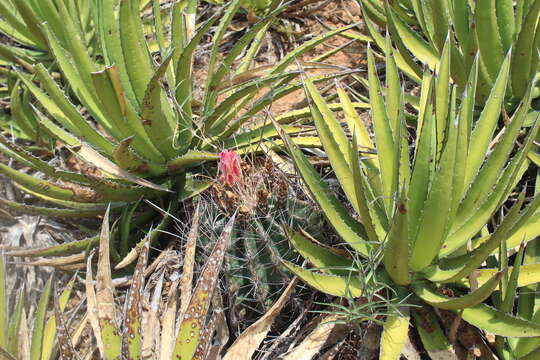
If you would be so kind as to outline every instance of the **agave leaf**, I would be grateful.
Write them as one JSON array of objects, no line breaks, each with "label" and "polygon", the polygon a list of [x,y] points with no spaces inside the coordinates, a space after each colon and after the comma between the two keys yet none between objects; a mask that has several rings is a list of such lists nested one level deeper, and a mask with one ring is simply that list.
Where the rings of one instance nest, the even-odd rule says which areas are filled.
[{"label": "agave leaf", "polygon": [[0,205],[7,207],[15,211],[27,214],[38,215],[43,215],[55,217],[94,217],[100,215],[104,213],[105,209],[97,207],[94,209],[63,209],[28,205],[0,198]]},{"label": "agave leaf", "polygon": [[[393,32],[389,32],[396,44],[399,51],[394,52],[396,63],[400,69],[412,79],[417,82],[421,82],[420,74],[423,72],[408,53],[402,51],[405,47],[401,41],[397,41]],[[380,49],[386,49],[384,39],[375,27],[371,17],[367,13],[367,9],[366,4],[370,1],[362,1],[361,3],[362,13],[368,15],[363,17],[364,23],[365,23],[371,38]]]},{"label": "agave leaf", "polygon": [[1,25],[0,29],[2,33],[9,34],[12,38],[16,38],[18,42],[25,42],[29,45],[37,48],[46,49],[46,42],[43,42],[43,39],[37,38],[35,34],[29,28],[24,22],[24,19],[22,19],[16,14],[15,9],[8,6],[9,3],[2,3],[0,6],[0,11],[3,15],[4,21],[1,22],[2,26]]},{"label": "agave leaf", "polygon": [[446,135],[445,133],[447,128],[449,111],[450,106],[449,104],[451,88],[450,73],[451,60],[450,53],[450,35],[448,35],[444,47],[440,61],[437,66],[437,74],[435,88],[435,107],[436,129],[437,155],[441,152]]},{"label": "agave leaf", "polygon": [[15,356],[19,357],[19,332],[21,324],[24,308],[24,287],[18,292],[17,301],[10,317],[9,326],[7,332],[6,343],[7,347],[6,350]]},{"label": "agave leaf", "polygon": [[494,308],[484,304],[480,304],[473,307],[464,309],[462,313],[462,318],[469,323],[481,329],[497,335],[511,337],[533,337],[540,336],[540,324],[507,314]]},{"label": "agave leaf", "polygon": [[199,228],[201,212],[200,207],[200,202],[198,202],[193,216],[190,230],[187,237],[184,251],[184,261],[182,271],[182,276],[180,280],[180,314],[184,314],[188,308],[192,294],[193,286],[193,275],[195,260],[196,244],[197,238],[199,235]]},{"label": "agave leaf", "polygon": [[109,245],[110,238],[109,221],[109,210],[104,215],[100,236],[99,256],[97,268],[96,281],[96,309],[102,341],[106,345],[105,348],[104,358],[108,360],[118,359],[121,355],[121,348],[122,342],[116,318],[116,314],[111,273]]},{"label": "agave leaf", "polygon": [[434,82],[432,77],[426,72],[423,80],[417,129],[417,144],[415,148],[414,166],[411,177],[408,198],[409,196],[409,231],[412,237],[417,233],[419,223],[422,217],[423,207],[428,194],[429,186],[434,170],[433,160],[435,156],[434,139],[436,135],[435,118],[432,113],[433,108],[429,102],[432,92]]},{"label": "agave leaf", "polygon": [[[360,168],[360,159],[358,153],[357,138],[355,133],[353,135],[350,152],[351,158],[351,163],[352,173],[355,190],[355,194],[359,208],[358,211],[369,241],[377,243],[386,236],[386,228],[388,227],[386,215],[385,215],[381,204],[377,200],[381,193],[379,178],[370,172],[371,163],[366,160],[365,166],[366,174]],[[370,177],[372,181],[370,184]]]},{"label": "agave leaf", "polygon": [[439,294],[435,288],[425,283],[420,282],[412,285],[412,288],[416,295],[429,304],[438,308],[450,310],[454,310],[472,307],[481,303],[490,296],[499,283],[505,271],[499,271],[487,281],[482,286],[466,295],[455,298],[449,298]]},{"label": "agave leaf", "polygon": [[[520,266],[519,273],[517,277],[517,287],[523,287],[538,283],[540,282],[540,264],[524,264]],[[479,285],[480,286],[488,281],[488,279],[499,271],[496,269],[484,268],[486,269],[479,269],[475,271],[475,275]],[[513,274],[514,268],[509,266],[508,271]]]},{"label": "agave leaf", "polygon": [[253,324],[246,329],[234,342],[228,349],[222,360],[239,360],[243,359],[247,360],[251,359],[253,355],[270,330],[273,323],[293,293],[297,283],[296,278],[293,279],[282,293],[279,298],[269,310]]},{"label": "agave leaf", "polygon": [[[174,125],[168,115],[170,116],[170,107],[168,113],[162,105],[162,99],[163,91],[161,82],[173,57],[172,52],[165,56],[160,65],[150,80],[146,88],[141,105],[141,121],[148,136],[157,149],[167,158],[173,157],[177,154],[177,150],[173,146],[173,141]],[[167,136],[162,136],[165,134],[170,134]]]},{"label": "agave leaf", "polygon": [[486,0],[480,0],[476,5],[476,9],[482,9],[482,11],[476,11],[476,35],[478,38],[478,44],[482,61],[485,65],[491,78],[495,80],[503,62],[503,47],[499,29],[497,22],[496,5],[496,1]]},{"label": "agave leaf", "polygon": [[87,300],[87,316],[93,331],[94,336],[96,340],[97,345],[100,354],[103,359],[106,355],[105,348],[101,333],[101,327],[99,323],[97,304],[96,294],[95,290],[94,281],[92,277],[92,265],[93,251],[87,258],[86,276],[85,281],[85,285]]},{"label": "agave leaf", "polygon": [[[270,139],[279,135],[279,134],[272,124],[265,124],[237,135],[233,138],[226,139],[223,143],[223,148],[228,149],[235,148],[239,148],[258,143],[266,139]],[[297,134],[308,130],[310,129],[302,126],[283,125],[283,130],[289,134]],[[279,118],[275,120],[279,122]]]},{"label": "agave leaf", "polygon": [[449,282],[458,280],[464,277],[480,266],[491,253],[494,250],[499,246],[500,242],[504,240],[508,233],[515,224],[520,215],[520,209],[524,199],[524,193],[522,193],[518,201],[504,218],[499,226],[486,242],[470,253],[448,260],[451,263],[460,265],[456,266],[462,268],[453,276],[447,280]]},{"label": "agave leaf", "polygon": [[[239,8],[241,4],[241,0],[233,0],[229,2],[229,3],[224,14],[222,15],[220,23],[218,25],[214,35],[212,38],[212,46],[210,52],[210,56],[208,60],[208,71],[209,75],[206,80],[205,89],[205,94],[203,97],[203,102],[206,106],[207,102],[207,93],[210,88],[210,85],[213,81],[213,75],[217,64],[219,46],[226,32],[228,27],[233,19]],[[209,109],[204,109],[205,113]]]},{"label": "agave leaf", "polygon": [[408,285],[411,281],[409,265],[410,263],[411,245],[408,233],[408,206],[405,189],[403,189],[397,202],[393,219],[384,248],[383,261],[386,270],[394,282],[399,285]]},{"label": "agave leaf", "polygon": [[521,104],[514,114],[509,125],[505,129],[503,136],[497,144],[487,160],[483,165],[460,205],[460,209],[470,209],[482,203],[488,195],[485,189],[490,189],[496,182],[504,167],[509,157],[511,152],[515,146],[515,142],[524,122],[531,100],[531,87]]},{"label": "agave leaf", "polygon": [[142,308],[142,304],[144,288],[144,277],[148,256],[150,244],[148,240],[143,247],[133,274],[133,278],[129,292],[127,296],[127,304],[124,316],[124,330],[122,336],[122,354],[130,358],[137,358],[141,356],[142,332],[141,328]]},{"label": "agave leaf", "polygon": [[395,314],[387,316],[383,327],[383,331],[381,337],[380,355],[379,360],[394,360],[399,358],[402,350],[407,340],[408,336],[409,324],[410,318],[408,308],[401,309],[402,314]]},{"label": "agave leaf", "polygon": [[414,248],[411,257],[411,268],[415,271],[421,270],[430,264],[435,256],[438,254],[448,231],[449,223],[454,219],[450,219],[452,207],[453,194],[454,174],[456,154],[458,123],[451,121],[449,123],[447,140],[442,154],[438,168],[423,208],[423,215],[418,225],[418,232],[413,239]]},{"label": "agave leaf", "polygon": [[47,309],[49,301],[52,285],[53,276],[51,276],[45,285],[43,292],[40,297],[37,307],[34,323],[32,334],[31,342],[30,355],[30,360],[40,360],[41,358],[43,343],[45,321],[47,313]]},{"label": "agave leaf", "polygon": [[343,256],[337,255],[331,251],[321,246],[316,244],[309,234],[303,231],[299,232],[295,232],[287,226],[283,225],[288,238],[291,242],[296,250],[305,258],[307,259],[318,269],[325,272],[338,275],[347,275],[352,271],[354,271],[354,261]]},{"label": "agave leaf", "polygon": [[42,248],[20,248],[10,249],[7,253],[8,256],[30,257],[51,256],[60,256],[72,254],[91,249],[97,246],[100,240],[98,236],[85,239]]},{"label": "agave leaf", "polygon": [[175,90],[176,102],[180,105],[179,114],[179,126],[175,135],[180,148],[180,154],[187,149],[192,138],[192,114],[191,101],[193,100],[192,59],[195,49],[203,37],[208,32],[210,28],[222,13],[217,13],[207,20],[205,24],[200,27],[189,42],[183,49],[177,48],[175,50],[178,54],[173,56],[179,56],[177,62],[174,63],[176,76],[176,92]]},{"label": "agave leaf", "polygon": [[159,350],[155,347],[160,343],[161,339],[160,332],[161,334],[160,321],[158,315],[159,305],[160,307],[163,286],[164,272],[162,272],[156,283],[150,304],[150,308],[147,314],[147,325],[144,329],[142,335],[142,342],[140,354],[144,358],[152,357],[153,352]]},{"label": "agave leaf", "polygon": [[496,81],[474,129],[471,134],[471,139],[475,139],[469,145],[468,157],[464,187],[468,188],[470,184],[474,181],[485,157],[491,139],[499,118],[501,109],[508,80],[510,60],[510,52],[502,64]]},{"label": "agave leaf", "polygon": [[169,191],[167,188],[153,183],[130,173],[121,168],[113,162],[101,155],[95,150],[83,143],[79,146],[72,149],[72,151],[87,162],[97,167],[107,173],[114,176],[127,181],[146,187],[156,190],[165,191]]},{"label": "agave leaf", "polygon": [[326,103],[311,81],[306,77],[304,80],[306,92],[314,103],[312,107],[312,117],[315,123],[322,144],[338,180],[348,199],[358,213],[359,211],[359,205],[357,201],[351,168],[351,156],[349,153],[349,147],[348,140],[340,124],[326,104]]},{"label": "agave leaf", "polygon": [[[75,276],[68,283],[58,299],[55,288],[54,291],[55,296],[53,296],[55,315],[47,319],[43,333],[43,343],[40,360],[47,360],[51,358],[57,338],[57,332],[58,334],[58,343],[62,345],[62,342],[69,341],[69,337],[66,338],[65,329],[65,325],[62,319],[62,314],[70,298],[74,283],[75,283]],[[64,358],[62,354],[63,351],[62,346],[59,346],[60,352],[60,358]]]},{"label": "agave leaf", "polygon": [[415,329],[417,330],[423,345],[429,356],[433,359],[439,359],[458,360],[452,346],[446,337],[438,322],[434,313],[431,309],[423,308],[420,310],[412,312],[414,320]]},{"label": "agave leaf", "polygon": [[34,38],[41,48],[46,49],[47,47],[46,45],[47,43],[43,34],[39,26],[41,22],[38,16],[35,12],[31,5],[27,2],[22,0],[13,0],[12,3],[16,8],[19,14],[24,21],[25,25]]},{"label": "agave leaf", "polygon": [[[536,122],[534,128],[530,130],[523,146],[513,157],[510,161],[495,188],[486,201],[475,211],[475,215],[468,220],[459,230],[452,230],[445,244],[440,253],[440,257],[447,256],[463,245],[477,233],[479,232],[493,214],[494,212],[508,196],[528,167],[528,163],[525,157],[532,145],[533,139],[536,135],[540,126],[540,122]],[[526,217],[520,219],[521,230],[526,229],[531,213]],[[508,235],[512,235],[515,230],[516,234],[520,228],[514,227]],[[522,240],[522,236],[517,243]]]},{"label": "agave leaf", "polygon": [[0,143],[6,147],[0,146],[0,151],[4,152],[22,163],[34,169],[42,172],[48,176],[65,180],[68,180],[80,184],[88,184],[88,180],[84,175],[72,172],[59,170],[46,162],[34,156],[21,146],[18,145],[10,141],[4,136],[0,134]]},{"label": "agave leaf", "polygon": [[[523,259],[525,247],[525,243],[522,243],[518,252],[514,260],[514,266],[511,272],[506,284],[506,288],[501,306],[500,305],[500,310],[510,313],[512,312],[514,306],[514,302],[518,285],[518,280],[520,272],[520,269]],[[502,244],[506,244],[503,241]]]},{"label": "agave leaf", "polygon": [[[142,30],[142,25],[139,10],[139,1],[135,0],[124,0],[120,2],[118,10],[118,26],[120,41],[127,73],[136,98],[141,105],[147,85],[149,83],[153,68],[150,56]],[[109,47],[109,51],[116,43]]]},{"label": "agave leaf", "polygon": [[384,202],[387,214],[391,214],[392,210],[392,199],[397,191],[398,181],[398,177],[397,164],[395,160],[397,147],[394,141],[391,126],[385,108],[384,99],[380,96],[381,92],[380,84],[377,77],[373,53],[371,49],[368,49],[369,89],[373,124],[377,145],[378,159],[380,166],[380,176],[382,185]]},{"label": "agave leaf", "polygon": [[167,163],[167,167],[170,172],[179,172],[183,171],[188,168],[197,166],[207,161],[214,161],[219,159],[219,155],[214,153],[203,151],[190,150],[182,156],[172,159]]},{"label": "agave leaf", "polygon": [[205,120],[205,125],[207,128],[208,133],[212,135],[220,133],[226,126],[231,119],[229,114],[233,113],[234,116],[246,105],[259,90],[271,85],[277,81],[282,79],[288,83],[295,77],[301,74],[297,69],[296,71],[286,71],[276,74],[271,74],[262,78],[257,78],[239,89],[233,92],[212,111]]},{"label": "agave leaf", "polygon": [[180,279],[179,279],[172,282],[171,286],[168,293],[167,299],[161,320],[162,329],[161,333],[160,356],[159,360],[170,360],[174,349],[175,343],[176,317],[177,291]]},{"label": "agave leaf", "polygon": [[[90,74],[97,69],[90,65],[87,74],[83,71],[79,72],[77,67],[73,63],[73,59],[69,56],[70,52],[61,47],[57,38],[51,31],[45,22],[44,28],[53,54],[64,76],[79,99],[84,106],[103,127],[109,132],[113,130],[110,123],[100,107]],[[73,40],[73,44],[77,44],[77,40]],[[78,54],[85,50],[79,49]],[[88,75],[85,77],[81,75]]]},{"label": "agave leaf", "polygon": [[37,134],[36,130],[37,128],[37,122],[33,116],[24,111],[23,104],[21,98],[19,85],[18,87],[16,84],[10,94],[11,104],[11,120],[16,123],[19,128],[25,135],[31,139],[37,139]]},{"label": "agave leaf", "polygon": [[55,119],[61,120],[61,123],[72,132],[107,154],[111,154],[112,146],[111,142],[102,135],[94,128],[90,124],[71,103],[63,92],[49,74],[42,64],[35,65],[36,74],[42,85],[51,98],[48,97],[28,79],[23,74],[19,74],[19,78],[25,83],[25,85]]},{"label": "agave leaf", "polygon": [[287,134],[281,131],[280,126],[274,122],[275,127],[280,131],[280,135],[285,142],[290,153],[294,160],[295,164],[316,200],[319,204],[332,225],[336,230],[340,236],[361,254],[367,255],[369,247],[362,235],[364,232],[360,224],[355,221],[348,213],[335,196],[331,195],[327,185],[322,181],[311,164],[302,152],[294,147]]},{"label": "agave leaf", "polygon": [[530,5],[529,10],[525,18],[517,39],[511,65],[511,81],[513,94],[516,98],[520,98],[527,92],[527,85],[538,71],[538,57],[536,53],[530,51],[531,48],[534,48],[534,42],[540,32],[537,21],[540,11],[540,1],[536,0]]},{"label": "agave leaf", "polygon": [[[221,60],[217,71],[209,78],[210,82],[207,84],[205,100],[203,102],[206,108],[205,115],[215,104],[216,90],[224,78],[231,69],[233,63],[246,48],[251,41],[256,42],[255,38],[266,33],[266,30],[270,23],[278,13],[284,10],[284,8],[279,8],[262,19],[250,28],[250,31],[246,32],[235,44],[225,58]],[[246,70],[239,66],[237,72],[242,72]],[[246,54],[243,58],[244,62],[250,57]]]},{"label": "agave leaf", "polygon": [[[303,88],[303,83],[298,82],[291,84],[279,84],[275,85],[267,92],[257,100],[239,117],[236,111],[231,111],[219,121],[223,124],[219,129],[214,130],[224,131],[217,136],[221,139],[227,138],[233,134],[247,121],[253,118],[253,116],[272,103],[298,89]],[[311,79],[313,83],[317,83],[330,80],[353,72],[355,71],[343,71],[325,75],[312,77]],[[245,103],[238,106],[240,108],[247,104],[251,99],[251,97],[246,97]],[[228,128],[224,129],[220,129],[225,127],[228,123]],[[236,120],[231,120],[237,116]],[[214,133],[210,133],[210,135],[215,135]]]},{"label": "agave leaf", "polygon": [[182,320],[179,329],[173,354],[173,358],[192,358],[195,354],[200,341],[201,336],[205,328],[205,318],[212,298],[212,294],[217,284],[218,276],[230,240],[235,218],[234,214],[224,228],[222,233],[201,273],[202,274],[194,290],[188,307],[186,311],[182,316]]},{"label": "agave leaf", "polygon": [[435,68],[439,61],[439,57],[436,50],[427,42],[424,40],[414,31],[403,22],[399,16],[397,16],[393,8],[385,4],[386,13],[389,15],[388,19],[393,27],[397,30],[397,34],[393,35],[394,37],[398,34],[401,40],[410,51],[424,63],[429,64],[430,68]]},{"label": "agave leaf", "polygon": [[333,296],[348,297],[356,298],[362,295],[362,289],[360,281],[356,275],[352,274],[348,276],[342,276],[325,274],[305,269],[287,261],[281,260],[286,267],[303,281],[317,290]]},{"label": "agave leaf", "polygon": [[135,139],[131,136],[119,142],[119,144],[113,149],[113,157],[118,165],[129,172],[133,172],[141,174],[146,174],[155,176],[162,174],[166,171],[166,167],[161,164],[157,164],[149,162],[142,158],[135,152],[131,146],[132,141]]},{"label": "agave leaf", "polygon": [[129,78],[123,53],[122,40],[120,36],[119,24],[116,18],[118,12],[116,8],[114,0],[99,0],[93,3],[94,17],[97,24],[97,28],[104,55],[105,62],[108,67],[113,64],[117,67],[122,83],[127,98],[135,109],[139,110],[139,105]]}]

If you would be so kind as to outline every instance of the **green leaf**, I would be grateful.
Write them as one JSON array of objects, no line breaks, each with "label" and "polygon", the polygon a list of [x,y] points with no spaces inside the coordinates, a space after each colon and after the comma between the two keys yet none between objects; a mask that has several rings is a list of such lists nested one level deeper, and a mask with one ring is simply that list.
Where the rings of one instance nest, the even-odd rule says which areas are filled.
[{"label": "green leaf", "polygon": [[145,88],[144,97],[141,104],[141,121],[148,136],[155,147],[167,158],[171,158],[177,155],[178,151],[174,148],[173,143],[174,123],[170,117],[171,113],[170,105],[162,106],[162,99],[164,96],[164,91],[162,88],[161,82],[173,57],[173,52],[165,57],[157,70],[149,81],[148,86]]},{"label": "green leaf", "polygon": [[357,202],[350,161],[349,146],[349,142],[341,125],[332,112],[309,78],[305,77],[304,79],[306,91],[309,97],[314,103],[312,107],[312,117],[315,123],[322,144],[338,180],[348,199],[358,213],[359,211],[359,205]]},{"label": "green leaf", "polygon": [[394,282],[398,285],[408,285],[411,281],[411,277],[409,271],[409,263],[411,252],[411,247],[408,229],[408,202],[406,198],[406,192],[404,188],[397,202],[394,211],[393,222],[390,228],[386,242],[384,245],[383,260],[386,270]]},{"label": "green leaf", "polygon": [[386,113],[384,101],[381,95],[381,90],[379,81],[377,77],[374,59],[371,49],[368,49],[369,88],[372,117],[377,146],[378,158],[380,166],[380,176],[382,184],[383,196],[387,215],[392,213],[392,200],[397,191],[398,181],[398,175],[396,159],[396,155],[398,146],[394,143],[392,131],[389,120]]},{"label": "green leaf", "polygon": [[354,261],[343,256],[340,256],[326,248],[317,244],[313,238],[303,231],[299,232],[295,232],[289,227],[284,225],[284,230],[295,249],[305,258],[309,260],[315,267],[321,271],[337,275],[349,275],[354,268]]},{"label": "green leaf", "polygon": [[480,304],[473,307],[464,309],[461,315],[464,320],[473,325],[481,329],[497,335],[511,337],[535,337],[540,336],[540,324],[507,314],[494,308],[484,304]]},{"label": "green leaf", "polygon": [[[327,184],[324,183],[304,154],[292,144],[287,134],[280,130],[280,134],[286,144],[292,158],[299,171],[315,199],[321,207],[329,221],[341,237],[362,255],[368,256],[370,247],[363,236],[364,231],[361,225],[349,215],[347,211],[334,195],[332,195]],[[274,124],[279,130],[279,125],[275,123]]]},{"label": "green leaf", "polygon": [[468,308],[472,307],[481,303],[490,296],[499,283],[504,273],[503,271],[499,271],[481,286],[477,289],[463,296],[454,298],[450,298],[440,294],[434,287],[424,282],[413,283],[412,286],[414,293],[427,303],[437,308],[453,310]]},{"label": "green leaf", "polygon": [[530,7],[516,40],[511,63],[511,83],[514,97],[518,99],[524,96],[531,80],[538,71],[538,57],[537,48],[534,43],[535,39],[540,33],[540,26],[537,24],[540,11],[540,0],[535,0]]},{"label": "green leaf", "polygon": [[478,40],[478,45],[482,62],[484,63],[491,78],[495,79],[500,72],[499,70],[502,66],[504,55],[503,47],[497,20],[496,6],[497,0],[478,0],[476,4],[476,9],[475,13],[476,17],[476,33]]},{"label": "green leaf", "polygon": [[51,290],[53,277],[51,276],[47,282],[40,297],[37,307],[34,323],[32,334],[30,352],[30,360],[41,360],[44,333],[43,333],[47,311]]},{"label": "green leaf", "polygon": [[[123,0],[119,2],[118,17],[118,26],[121,45],[126,70],[137,101],[141,104],[153,71],[153,67],[145,39],[142,30],[143,28],[139,12],[139,0]],[[112,44],[112,46],[117,46],[118,42]],[[109,51],[112,47],[108,47]]]},{"label": "green leaf", "polygon": [[383,331],[381,337],[381,343],[379,360],[394,360],[400,358],[401,352],[407,341],[408,337],[409,324],[410,318],[408,309],[406,308],[402,309],[403,314],[388,315],[383,326]]},{"label": "green leaf", "polygon": [[353,275],[345,276],[330,275],[308,270],[300,267],[294,264],[284,260],[281,260],[286,267],[303,281],[317,290],[333,296],[358,298],[363,294],[361,283],[357,276]]},{"label": "green leaf", "polygon": [[457,149],[457,135],[459,122],[448,120],[448,134],[446,143],[444,147],[440,162],[432,183],[423,208],[422,217],[418,224],[418,231],[415,238],[413,233],[413,242],[414,246],[411,258],[411,267],[414,271],[418,271],[428,266],[438,254],[449,230],[449,225],[453,219],[449,218],[452,214],[453,189],[455,172],[455,164]]}]

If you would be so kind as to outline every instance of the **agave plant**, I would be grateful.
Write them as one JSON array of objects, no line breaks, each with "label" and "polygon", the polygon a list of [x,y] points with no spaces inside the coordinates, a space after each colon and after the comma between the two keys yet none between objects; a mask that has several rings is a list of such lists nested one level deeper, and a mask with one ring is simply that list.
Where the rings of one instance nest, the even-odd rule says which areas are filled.
[{"label": "agave plant", "polygon": [[[18,67],[21,71],[34,72],[33,66],[42,62],[51,72],[55,78],[60,76],[49,47],[44,29],[41,24],[46,22],[50,25],[50,29],[55,35],[62,46],[67,47],[63,18],[71,18],[79,35],[79,41],[90,49],[95,49],[96,36],[90,15],[91,1],[68,1],[58,4],[54,0],[34,1],[7,0],[0,4],[0,13],[2,17],[0,21],[0,49],[0,97],[11,96],[17,101],[21,95],[19,89],[13,86],[17,78],[13,67]],[[18,121],[10,121],[8,116],[0,113],[0,126],[22,138],[36,141],[38,138],[35,130],[30,129],[23,123],[20,128]],[[24,102],[28,102],[30,95],[23,91]],[[5,101],[10,102],[9,97]]]},{"label": "agave plant", "polygon": [[[540,9],[540,1],[483,0],[479,1],[440,1],[436,2],[418,1],[358,0],[363,9],[364,19],[372,39],[379,48],[384,49],[384,37],[378,32],[376,25],[387,29],[398,51],[394,53],[398,67],[413,79],[420,82],[422,75],[421,67],[417,64],[416,58],[434,70],[443,51],[447,36],[451,37],[450,48],[452,60],[450,74],[460,90],[464,90],[477,53],[480,55],[476,100],[478,104],[483,105],[491,93],[508,51],[512,49],[510,76],[506,93],[507,107],[512,108],[517,105],[526,94],[531,79],[539,72],[538,51],[540,47],[540,27],[538,20]],[[540,95],[539,90],[537,86],[533,90],[533,99]]]},{"label": "agave plant", "polygon": [[[43,23],[40,28],[62,76],[57,80],[42,62],[32,67],[33,76],[17,70],[18,80],[29,96],[21,98],[16,86],[11,101],[11,114],[24,132],[45,134],[56,146],[48,149],[58,156],[52,163],[37,157],[6,136],[0,136],[0,150],[32,171],[26,172],[0,164],[0,172],[12,179],[22,191],[62,207],[61,209],[22,204],[2,199],[2,205],[17,210],[59,216],[93,216],[103,213],[108,203],[114,208],[124,207],[123,239],[127,241],[129,230],[138,225],[131,223],[135,209],[124,205],[136,204],[140,197],[169,199],[169,206],[163,205],[169,214],[177,207],[179,201],[199,192],[212,183],[193,176],[190,169],[207,161],[218,160],[221,148],[235,148],[241,154],[260,150],[259,141],[266,141],[267,147],[279,146],[279,141],[268,141],[278,135],[271,125],[257,122],[256,115],[274,100],[302,87],[300,82],[291,82],[299,73],[287,68],[296,57],[344,29],[325,34],[303,44],[274,65],[248,71],[261,44],[260,40],[274,16],[283,10],[278,8],[247,31],[222,60],[218,56],[218,47],[241,2],[233,0],[223,13],[218,13],[196,28],[193,2],[176,2],[169,13],[174,30],[168,36],[163,29],[158,0],[154,1],[154,33],[160,44],[158,53],[149,52],[139,11],[139,1],[98,0],[87,5],[97,30],[95,47],[100,49],[99,56],[94,56],[93,48],[83,41],[76,21],[70,17],[63,17],[63,42],[51,23]],[[214,30],[205,81],[196,88],[193,70],[194,53],[200,41],[210,30]],[[64,165],[63,150],[71,154],[81,172]],[[307,112],[283,115],[280,121],[286,123],[306,116]],[[247,51],[235,73],[229,69],[242,51]],[[287,132],[294,133],[303,131],[303,127],[286,125]],[[317,139],[306,137],[301,139],[308,146],[317,145]],[[239,136],[233,136],[248,120],[252,124]],[[155,215],[149,214],[138,219],[142,223]],[[313,81],[323,81],[329,76],[323,76]],[[95,236],[90,242],[95,245],[98,240]],[[86,242],[76,249],[85,249]]]},{"label": "agave plant", "polygon": [[[358,114],[349,106],[350,100],[342,88],[338,90],[351,140],[309,79],[305,79],[306,91],[312,102],[312,117],[333,170],[354,213],[350,213],[319,176],[302,151],[282,132],[298,171],[338,235],[352,250],[352,260],[310,240],[304,233],[289,231],[290,240],[297,250],[315,266],[315,272],[284,261],[289,269],[309,285],[330,295],[355,298],[363,295],[360,267],[355,259],[363,258],[380,263],[377,273],[378,279],[385,279],[398,295],[412,303],[423,303],[435,308],[458,312],[463,320],[493,334],[515,338],[540,336],[540,325],[529,317],[514,316],[511,312],[516,287],[528,286],[540,281],[539,265],[530,261],[519,267],[523,249],[515,260],[513,270],[491,263],[499,248],[512,249],[540,235],[540,195],[527,200],[525,191],[516,198],[513,194],[529,165],[527,154],[540,128],[540,120],[536,119],[530,129],[522,127],[529,109],[535,82],[530,80],[527,92],[511,118],[503,118],[504,128],[496,132],[510,75],[511,53],[505,57],[491,91],[478,117],[474,115],[480,60],[476,57],[463,92],[450,79],[452,44],[447,38],[435,75],[428,70],[424,72],[418,113],[409,129],[405,119],[404,93],[400,86],[395,54],[388,36],[385,41],[386,61],[386,86],[382,87],[377,77],[373,51],[368,51],[369,85],[374,142]],[[406,309],[386,317],[381,346],[381,359],[397,359],[408,334],[410,312]],[[499,285],[505,306],[499,310],[484,302]],[[376,151],[376,155],[358,153],[357,146]]]}]

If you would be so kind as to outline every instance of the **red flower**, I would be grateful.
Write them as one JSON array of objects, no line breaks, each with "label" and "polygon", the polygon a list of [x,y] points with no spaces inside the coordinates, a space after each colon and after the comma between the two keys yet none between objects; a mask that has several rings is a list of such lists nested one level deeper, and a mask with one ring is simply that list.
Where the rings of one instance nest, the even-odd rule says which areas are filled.
[{"label": "red flower", "polygon": [[220,153],[220,157],[219,168],[220,175],[219,179],[221,183],[230,186],[232,186],[243,181],[243,177],[242,172],[240,165],[240,157],[235,151],[231,150],[227,150]]}]

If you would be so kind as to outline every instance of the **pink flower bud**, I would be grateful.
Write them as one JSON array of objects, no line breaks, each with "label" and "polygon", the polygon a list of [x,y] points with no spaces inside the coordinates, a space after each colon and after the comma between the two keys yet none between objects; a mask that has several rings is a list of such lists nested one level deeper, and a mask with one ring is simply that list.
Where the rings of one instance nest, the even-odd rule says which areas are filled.
[{"label": "pink flower bud", "polygon": [[242,172],[240,165],[240,157],[235,151],[231,150],[227,150],[220,153],[220,157],[219,168],[220,175],[219,179],[221,183],[228,186],[232,186],[243,181],[243,177]]}]

